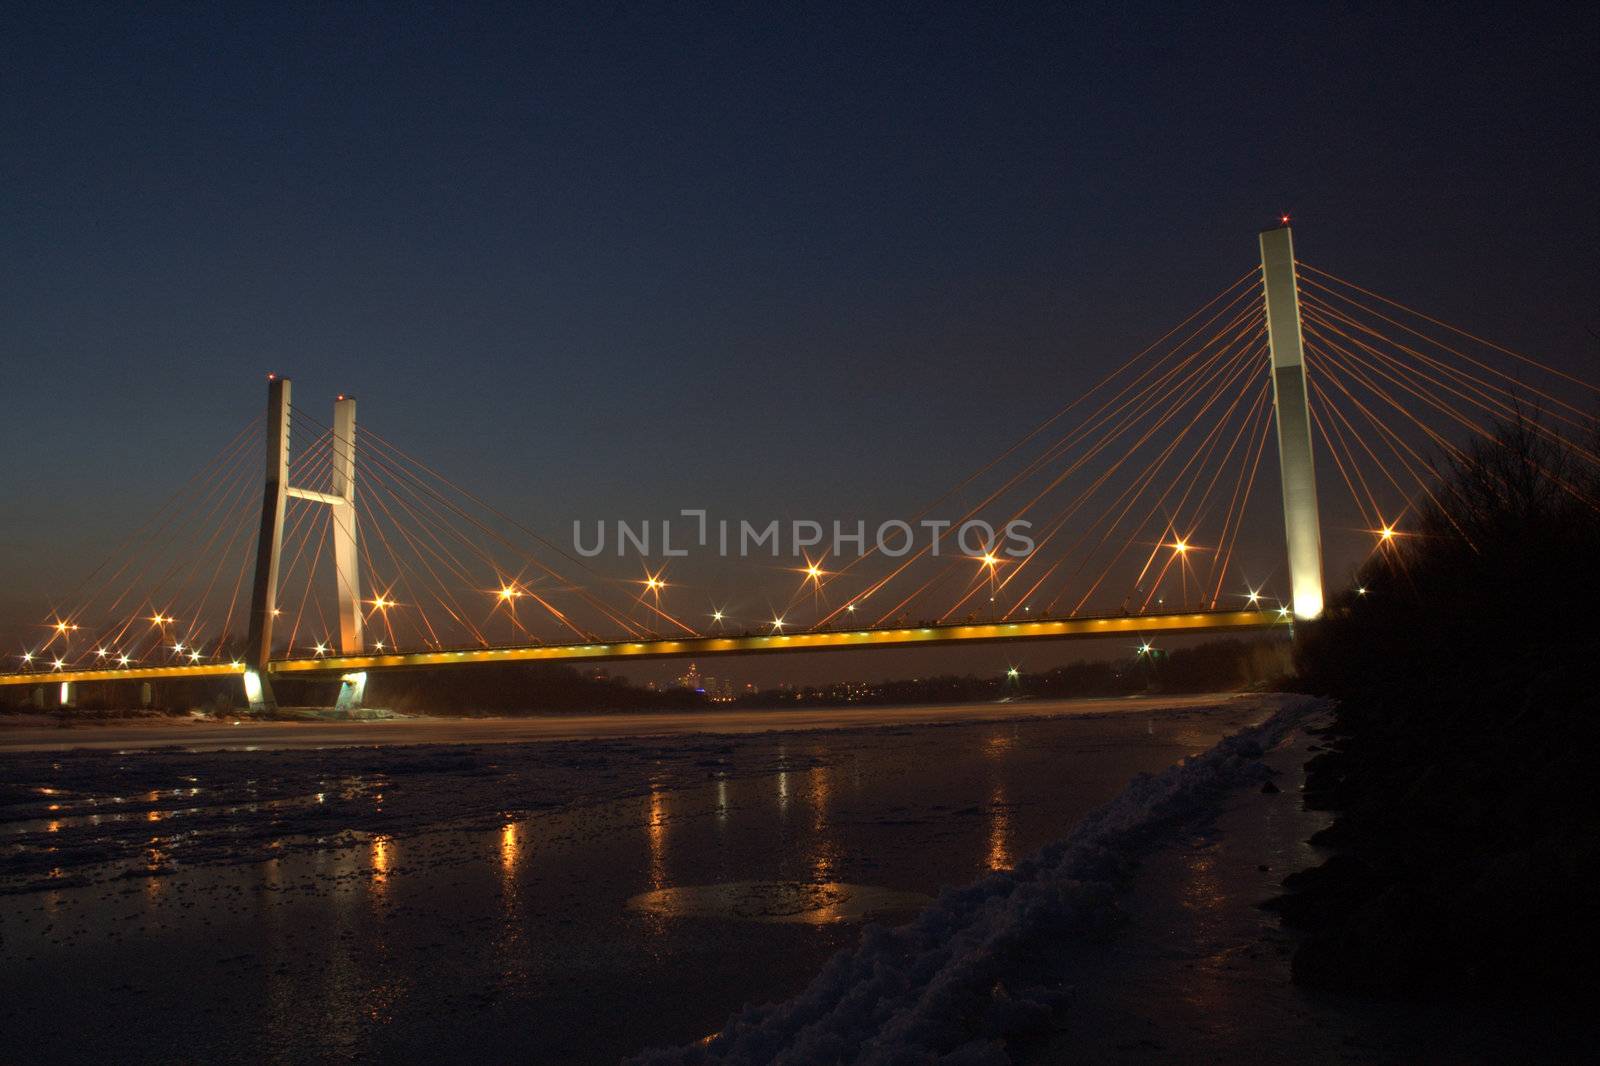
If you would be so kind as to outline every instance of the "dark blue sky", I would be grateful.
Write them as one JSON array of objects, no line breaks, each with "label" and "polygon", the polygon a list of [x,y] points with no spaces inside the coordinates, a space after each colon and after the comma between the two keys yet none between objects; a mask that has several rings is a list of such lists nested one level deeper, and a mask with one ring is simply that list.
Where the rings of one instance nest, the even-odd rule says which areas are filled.
[{"label": "dark blue sky", "polygon": [[2,615],[30,612],[55,572],[78,571],[108,546],[97,519],[150,505],[259,409],[265,371],[288,373],[308,406],[341,389],[361,395],[364,420],[533,523],[562,532],[573,517],[643,517],[698,503],[752,516],[910,510],[1240,274],[1255,261],[1255,230],[1292,209],[1301,257],[1593,376],[1600,312],[1596,18],[1590,5],[1195,5],[965,5],[427,5],[95,6],[11,4],[1,44],[0,190],[6,218],[0,320],[6,390]]}]

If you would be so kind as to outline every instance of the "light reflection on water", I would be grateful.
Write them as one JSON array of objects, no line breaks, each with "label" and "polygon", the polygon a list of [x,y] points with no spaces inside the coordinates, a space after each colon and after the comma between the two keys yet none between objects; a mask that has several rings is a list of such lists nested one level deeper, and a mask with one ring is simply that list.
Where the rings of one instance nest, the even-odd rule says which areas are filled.
[{"label": "light reflection on water", "polygon": [[780,818],[786,819],[788,811],[790,796],[790,785],[788,768],[788,753],[786,744],[780,743],[777,750],[778,764],[781,768],[776,777],[777,799],[778,810]]},{"label": "light reflection on water", "polygon": [[811,861],[811,877],[818,882],[832,881],[839,853],[839,843],[829,831],[828,810],[832,779],[832,769],[824,765],[817,765],[808,772],[809,790],[809,799],[812,809],[811,829],[814,835],[814,849]]},{"label": "light reflection on water", "polygon": [[382,834],[376,834],[371,837],[370,847],[372,878],[372,891],[375,896],[382,896],[387,890],[392,866],[395,858],[393,838]]},{"label": "light reflection on water", "polygon": [[997,759],[1002,757],[1016,745],[1016,738],[1013,732],[997,732],[986,737],[983,746],[984,755],[992,759]]},{"label": "light reflection on water", "polygon": [[1014,830],[1010,806],[1007,799],[1005,757],[1020,744],[1015,725],[1008,730],[992,733],[984,739],[982,750],[985,757],[994,767],[988,802],[988,821],[986,867],[992,871],[1007,870],[1015,865],[1014,842]]},{"label": "light reflection on water", "polygon": [[517,823],[508,822],[501,830],[500,845],[500,863],[507,891],[514,887],[514,878],[520,854],[520,846]]},{"label": "light reflection on water", "polygon": [[[1219,873],[1214,852],[1209,849],[1195,848],[1183,856],[1179,904],[1190,915],[1194,934],[1200,943],[1217,942],[1232,903],[1224,879]],[[1202,1016],[1212,1019],[1229,1019],[1237,1016],[1230,1003],[1237,982],[1213,979],[1184,981],[1177,990],[1183,1001],[1189,1004]],[[1229,968],[1231,962],[1224,957],[1199,953],[1195,966],[1201,974],[1214,975]]]},{"label": "light reflection on water", "polygon": [[987,865],[993,871],[1010,869],[1015,863],[1012,847],[1012,827],[1010,810],[1006,800],[1005,785],[997,780],[989,797],[990,802]]},{"label": "light reflection on water", "polygon": [[499,982],[514,987],[524,986],[529,977],[529,948],[526,930],[527,917],[519,880],[524,875],[523,862],[525,853],[529,848],[525,841],[529,828],[523,823],[508,821],[500,830],[499,845],[501,911],[495,924],[494,943]]},{"label": "light reflection on water", "polygon": [[666,853],[667,841],[667,792],[656,783],[652,783],[649,796],[647,830],[650,857],[649,882],[654,889],[663,888],[667,883]]},{"label": "light reflection on water", "polygon": [[[68,828],[112,826],[140,821],[156,821],[197,816],[232,818],[237,816],[296,810],[325,803],[326,793],[316,793],[211,805],[169,806],[141,811],[99,812],[101,806],[128,804],[130,800],[123,797],[80,796],[65,803],[51,803],[41,808],[48,817],[13,819],[0,824],[0,836],[24,837],[35,832],[57,832]],[[359,783],[339,790],[339,798],[347,801],[360,797],[367,788]],[[170,789],[166,794],[169,799],[198,796],[200,789]],[[154,803],[161,801],[162,792],[152,791],[144,797],[143,802]],[[60,790],[50,790],[52,795],[61,795]],[[380,804],[383,797],[379,794],[374,799]]]},{"label": "light reflection on water", "polygon": [[932,901],[929,896],[874,886],[832,882],[744,882],[682,886],[645,892],[628,900],[628,909],[663,918],[721,918],[763,923],[792,923],[822,925],[914,912]]}]

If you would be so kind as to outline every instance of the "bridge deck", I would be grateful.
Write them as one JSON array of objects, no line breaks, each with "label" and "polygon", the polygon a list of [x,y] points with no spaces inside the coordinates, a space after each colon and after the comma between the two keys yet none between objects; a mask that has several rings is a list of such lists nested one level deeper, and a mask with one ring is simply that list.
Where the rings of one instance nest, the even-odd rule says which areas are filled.
[{"label": "bridge deck", "polygon": [[[1275,610],[1233,610],[1144,615],[1123,615],[1015,622],[949,624],[908,628],[882,628],[744,636],[713,636],[586,644],[552,644],[464,650],[277,659],[268,666],[273,675],[316,674],[521,661],[562,662],[873,649],[927,646],[948,643],[981,643],[1168,634],[1192,634],[1286,627],[1290,622]],[[37,671],[0,675],[0,686],[64,681],[128,680],[235,675],[244,673],[242,665],[208,664],[81,670]]]}]

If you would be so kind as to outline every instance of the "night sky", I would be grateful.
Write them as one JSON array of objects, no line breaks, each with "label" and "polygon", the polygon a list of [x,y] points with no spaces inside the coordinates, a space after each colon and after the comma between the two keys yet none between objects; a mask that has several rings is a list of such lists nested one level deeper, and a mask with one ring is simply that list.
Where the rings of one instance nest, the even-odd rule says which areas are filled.
[{"label": "night sky", "polygon": [[176,8],[15,3],[0,34],[0,196],[6,215],[0,318],[6,397],[0,551],[0,632],[35,624],[59,579],[76,579],[111,548],[117,521],[142,516],[260,409],[268,370],[293,376],[300,403],[321,407],[339,390],[360,395],[364,421],[529,523],[566,540],[572,519],[667,516],[688,505],[752,518],[912,511],[1253,265],[1256,230],[1293,211],[1300,257],[1592,378],[1600,377],[1597,26],[1593,5],[1130,6],[758,5],[279,5]]}]

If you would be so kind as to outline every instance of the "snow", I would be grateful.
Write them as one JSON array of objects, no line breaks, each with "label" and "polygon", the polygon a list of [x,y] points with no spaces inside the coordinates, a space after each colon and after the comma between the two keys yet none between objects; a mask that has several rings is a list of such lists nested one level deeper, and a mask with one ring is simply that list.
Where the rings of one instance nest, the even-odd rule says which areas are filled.
[{"label": "snow", "polygon": [[1038,1028],[1062,1005],[1056,988],[1027,984],[1030,952],[1104,931],[1118,921],[1115,899],[1132,862],[1221,804],[1234,789],[1268,780],[1273,771],[1261,760],[1266,751],[1322,706],[1317,700],[1291,698],[1268,720],[1158,774],[1138,776],[1119,797],[1089,815],[1063,840],[1044,847],[1008,872],[996,872],[966,887],[945,892],[912,923],[892,929],[869,925],[858,947],[837,954],[806,990],[788,1001],[746,1008],[709,1040],[686,1047],[649,1051],[633,1060],[636,1064],[761,1063],[913,1063],[978,1064],[1010,1061],[1000,1041]]}]

